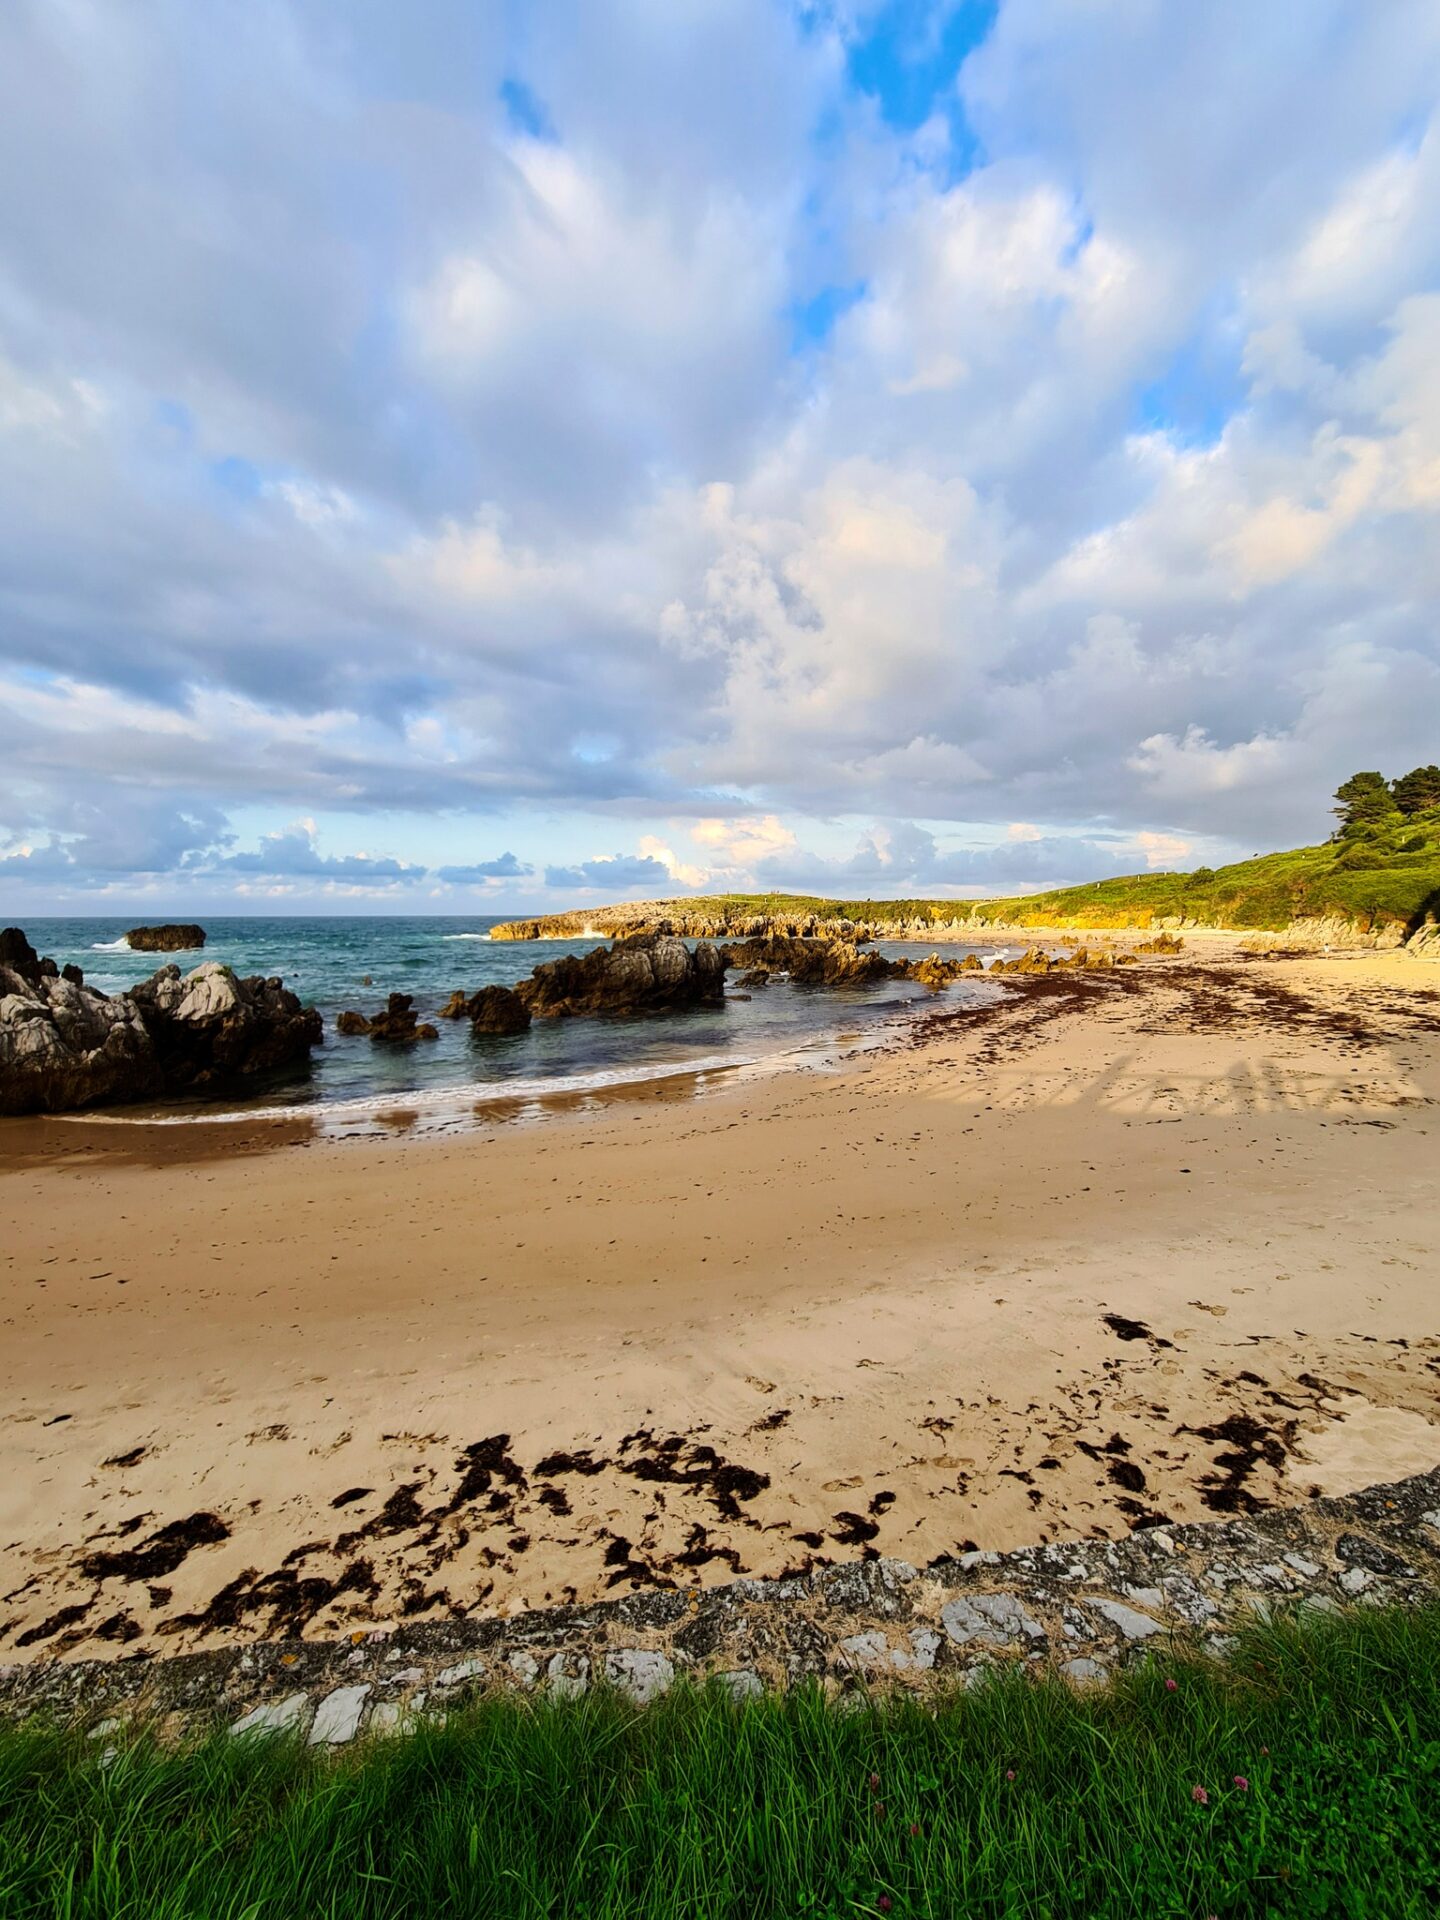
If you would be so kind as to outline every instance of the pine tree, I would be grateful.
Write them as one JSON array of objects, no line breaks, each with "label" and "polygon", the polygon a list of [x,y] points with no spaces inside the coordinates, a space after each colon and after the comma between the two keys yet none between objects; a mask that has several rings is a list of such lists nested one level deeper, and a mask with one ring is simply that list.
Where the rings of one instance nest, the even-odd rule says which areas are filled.
[{"label": "pine tree", "polygon": [[1433,807],[1440,807],[1440,767],[1432,764],[1416,768],[1394,781],[1391,789],[1395,805],[1403,815],[1410,816]]},{"label": "pine tree", "polygon": [[1333,810],[1340,820],[1339,832],[1343,836],[1365,826],[1382,824],[1394,818],[1397,807],[1388,782],[1378,770],[1355,773],[1336,790],[1335,798],[1340,804]]}]

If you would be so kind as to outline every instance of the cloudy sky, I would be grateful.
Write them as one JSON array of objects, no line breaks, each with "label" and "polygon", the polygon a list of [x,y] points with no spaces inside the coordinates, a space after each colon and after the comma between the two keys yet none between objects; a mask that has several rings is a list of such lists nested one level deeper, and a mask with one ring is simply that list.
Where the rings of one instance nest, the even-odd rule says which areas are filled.
[{"label": "cloudy sky", "polygon": [[728,886],[968,894],[1225,858],[1322,836],[1331,788],[1357,766],[1400,771],[1440,751],[1440,8],[1428,0],[564,0],[10,0],[0,10],[0,920],[59,911],[492,911]]}]

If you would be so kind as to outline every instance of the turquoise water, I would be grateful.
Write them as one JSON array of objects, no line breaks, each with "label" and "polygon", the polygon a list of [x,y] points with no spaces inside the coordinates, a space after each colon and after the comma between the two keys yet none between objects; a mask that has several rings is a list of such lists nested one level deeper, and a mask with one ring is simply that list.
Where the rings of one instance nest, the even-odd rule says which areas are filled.
[{"label": "turquoise water", "polygon": [[[348,1008],[374,1013],[392,991],[412,994],[421,1019],[431,1016],[457,987],[468,994],[489,983],[512,985],[545,960],[590,951],[599,941],[490,942],[488,917],[209,918],[204,953],[163,956],[131,953],[122,940],[128,921],[89,919],[30,920],[25,930],[40,953],[81,966],[88,984],[110,993],[134,985],[172,957],[185,972],[204,960],[219,960],[243,975],[276,975],[323,1014],[327,1034],[308,1071],[261,1093],[248,1105],[361,1109],[392,1102],[423,1107],[615,1085],[669,1074],[826,1056],[838,1046],[872,1039],[932,995],[905,981],[838,990],[794,987],[780,981],[715,1007],[622,1020],[581,1019],[536,1023],[522,1036],[473,1036],[466,1021],[436,1021],[441,1038],[398,1051],[334,1033],[334,1016]],[[982,1000],[996,990],[980,982],[962,982],[949,992]],[[927,948],[885,944],[885,953],[922,954]]]}]

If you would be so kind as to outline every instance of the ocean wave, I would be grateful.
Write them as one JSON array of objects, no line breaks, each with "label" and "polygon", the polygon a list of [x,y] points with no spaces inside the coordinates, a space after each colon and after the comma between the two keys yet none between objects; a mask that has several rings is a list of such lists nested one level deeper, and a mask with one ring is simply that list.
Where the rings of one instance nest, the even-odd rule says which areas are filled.
[{"label": "ocean wave", "polygon": [[331,1101],[206,1109],[167,1114],[86,1112],[54,1117],[109,1125],[186,1126],[194,1124],[313,1119],[329,1124],[339,1120],[367,1118],[398,1110],[424,1114],[501,1103],[533,1101],[556,1095],[602,1093],[610,1088],[767,1064],[766,1055],[713,1054],[689,1060],[561,1075],[449,1084],[428,1089],[365,1094]]},{"label": "ocean wave", "polygon": [[91,943],[90,951],[101,952],[131,951],[128,939],[125,935],[112,942],[97,942]]},{"label": "ocean wave", "polygon": [[466,932],[441,936],[442,940],[449,941],[492,941],[492,935],[484,932]]}]

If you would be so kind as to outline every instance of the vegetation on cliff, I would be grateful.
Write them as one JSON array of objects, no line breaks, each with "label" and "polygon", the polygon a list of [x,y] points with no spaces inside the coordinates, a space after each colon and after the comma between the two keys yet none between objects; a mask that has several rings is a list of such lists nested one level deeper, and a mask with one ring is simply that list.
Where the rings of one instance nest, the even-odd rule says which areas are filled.
[{"label": "vegetation on cliff", "polygon": [[772,1915],[1119,1920],[1139,1915],[1418,1916],[1440,1910],[1440,1607],[1363,1610],[1306,1626],[1279,1621],[1244,1631],[1226,1661],[1175,1654],[1085,1693],[1016,1673],[967,1692],[875,1702],[857,1713],[807,1688],[737,1706],[718,1687],[637,1708],[601,1691],[573,1701],[493,1699],[403,1737],[367,1741],[336,1759],[279,1735],[166,1747],[143,1735],[0,1731],[0,1914],[186,1920],[194,1916],[586,1916],[586,1920],[715,1920]]},{"label": "vegetation on cliff", "polygon": [[918,897],[894,900],[836,899],[789,894],[699,896],[556,917],[609,930],[616,919],[643,923],[668,910],[678,921],[730,923],[751,920],[846,922],[876,930],[970,919],[988,925],[1108,928],[1145,927],[1167,919],[1236,930],[1280,930],[1295,922],[1334,919],[1369,927],[1399,926],[1410,930],[1440,913],[1440,770],[1427,766],[1388,783],[1381,774],[1356,774],[1337,791],[1339,829],[1323,844],[1261,855],[1217,869],[1151,872],[1018,896],[969,900]]}]

